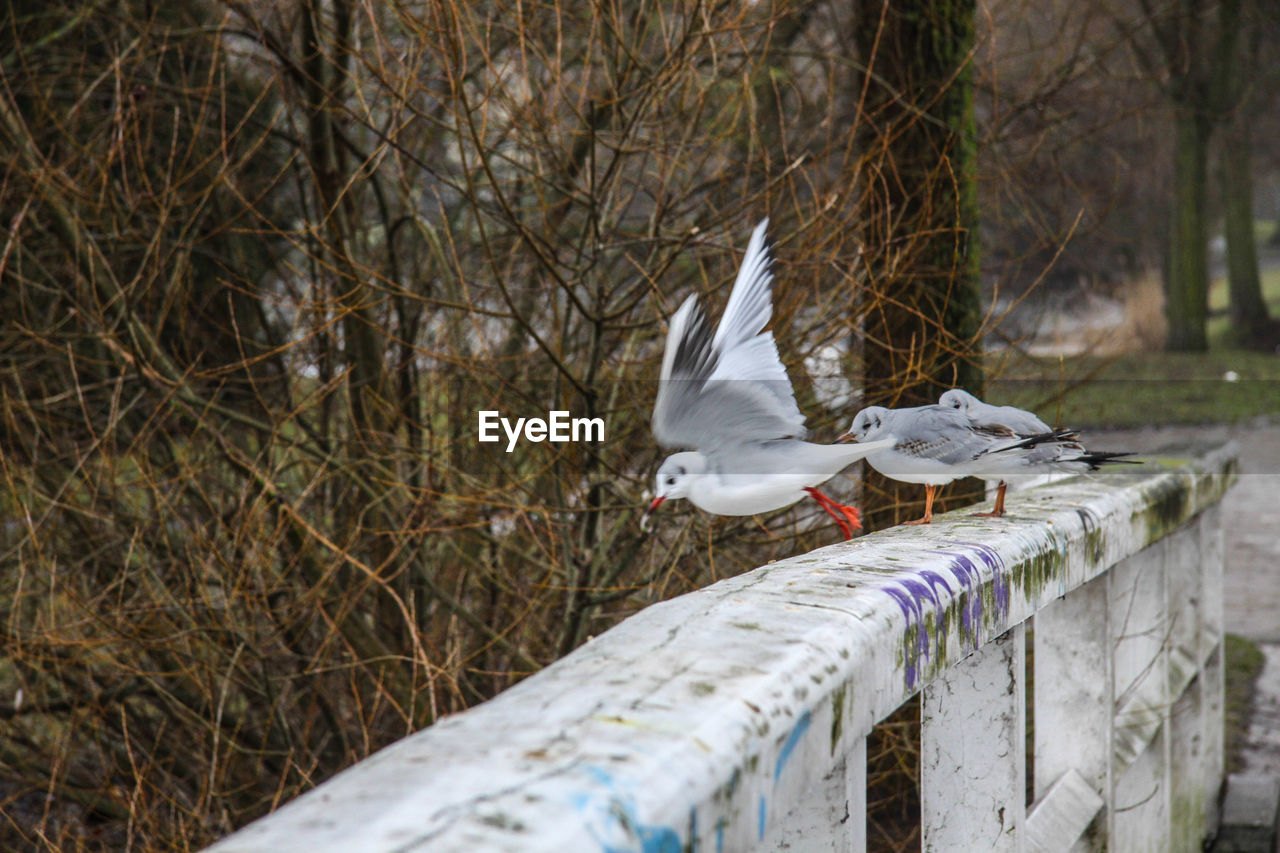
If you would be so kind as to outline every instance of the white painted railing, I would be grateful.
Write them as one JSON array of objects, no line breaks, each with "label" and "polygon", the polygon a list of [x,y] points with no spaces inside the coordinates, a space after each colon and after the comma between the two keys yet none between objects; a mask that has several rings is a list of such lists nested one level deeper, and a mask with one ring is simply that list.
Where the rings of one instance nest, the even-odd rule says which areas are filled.
[{"label": "white painted railing", "polygon": [[[862,850],[865,845],[865,739],[872,726],[922,689],[922,824],[925,851],[1197,851],[1212,826],[1222,769],[1222,530],[1217,503],[1235,475],[1235,454],[1228,446],[1182,461],[1164,459],[1124,473],[1065,481],[1015,495],[1005,520],[978,520],[961,511],[936,518],[932,527],[897,528],[779,562],[644,610],[501,696],[392,745],[211,848],[218,853],[449,851],[631,851]],[[1034,805],[1025,804],[1024,627],[1034,615]]]}]

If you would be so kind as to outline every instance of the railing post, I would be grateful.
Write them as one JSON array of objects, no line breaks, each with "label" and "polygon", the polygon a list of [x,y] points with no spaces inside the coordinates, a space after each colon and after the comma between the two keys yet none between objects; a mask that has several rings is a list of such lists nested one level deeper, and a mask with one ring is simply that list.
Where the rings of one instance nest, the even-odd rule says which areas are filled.
[{"label": "railing post", "polygon": [[1168,605],[1167,566],[1170,540],[1163,540],[1118,563],[1112,570],[1110,616],[1114,638],[1113,672],[1116,716],[1113,741],[1111,836],[1108,849],[1136,853],[1168,853],[1171,849],[1171,766],[1169,664],[1174,633]]},{"label": "railing post", "polygon": [[1114,699],[1112,673],[1112,645],[1109,606],[1110,572],[1089,582],[1042,609],[1035,617],[1034,658],[1034,787],[1037,803],[1044,806],[1049,789],[1073,771],[1104,803],[1096,817],[1078,812],[1066,817],[1073,829],[1083,822],[1089,830],[1071,850],[1105,850],[1111,802],[1111,760]]},{"label": "railing post", "polygon": [[1023,849],[1022,827],[1025,813],[1025,756],[1024,629],[1021,623],[960,662],[925,687],[922,708],[921,784],[923,848],[926,853],[976,850],[1014,853]]},{"label": "railing post", "polygon": [[1170,651],[1170,678],[1175,691],[1182,690],[1174,700],[1170,719],[1172,828],[1173,836],[1172,850],[1199,851],[1202,838],[1216,829],[1218,787],[1223,774],[1222,713],[1222,606],[1221,579],[1222,561],[1220,517],[1217,506],[1201,514],[1192,525],[1170,537],[1167,554],[1169,594],[1175,622]]},{"label": "railing post", "polygon": [[857,737],[848,752],[825,777],[817,781],[813,787],[787,815],[774,832],[769,833],[760,849],[792,851],[796,853],[863,853],[866,849],[866,737]]},{"label": "railing post", "polygon": [[1203,712],[1201,720],[1205,745],[1203,773],[1205,819],[1204,828],[1206,835],[1216,834],[1218,827],[1218,797],[1225,773],[1224,716],[1225,711],[1224,682],[1224,602],[1223,582],[1224,560],[1224,536],[1221,504],[1214,504],[1205,510],[1200,517],[1202,588],[1201,623],[1201,666],[1199,685]]}]

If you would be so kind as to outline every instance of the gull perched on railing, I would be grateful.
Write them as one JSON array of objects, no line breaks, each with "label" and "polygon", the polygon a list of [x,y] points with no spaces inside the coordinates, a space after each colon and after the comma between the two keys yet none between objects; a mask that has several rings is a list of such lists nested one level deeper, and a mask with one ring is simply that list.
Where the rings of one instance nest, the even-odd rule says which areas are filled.
[{"label": "gull perched on railing", "polygon": [[884,476],[903,482],[926,485],[926,503],[923,517],[904,523],[910,525],[931,523],[934,498],[938,487],[967,476],[977,476],[998,466],[1012,467],[1041,446],[1072,440],[1073,434],[1048,430],[1041,433],[1023,436],[1003,425],[980,425],[960,410],[940,405],[928,405],[918,407],[891,409],[879,406],[865,407],[856,415],[848,431],[836,441],[881,444],[887,439],[892,446],[867,455],[866,462]]},{"label": "gull perched on railing", "polygon": [[719,326],[713,332],[695,297],[690,295],[671,318],[652,421],[653,432],[659,446],[695,448],[668,456],[656,474],[654,498],[642,518],[642,528],[665,499],[686,498],[705,511],[720,515],[743,516],[781,509],[811,495],[839,525],[847,540],[861,525],[858,509],[838,503],[816,489],[848,465],[893,443],[889,440],[859,445],[822,445],[805,441],[804,421],[771,332],[762,331],[771,318],[772,259],[766,237],[767,218],[755,228]]},{"label": "gull perched on railing", "polygon": [[[1124,458],[1134,454],[1127,452],[1090,452],[1080,443],[1075,431],[1058,431],[1064,440],[1039,444],[1026,454],[987,454],[972,472],[975,476],[999,480],[994,508],[991,512],[974,514],[986,517],[1001,517],[1005,510],[1004,502],[1008,479],[1022,475],[1033,475],[1059,471],[1083,472],[1097,470],[1105,464],[1142,464],[1136,460]],[[961,389],[952,389],[940,395],[939,405],[964,413],[974,423],[985,428],[1010,430],[1021,439],[1052,432],[1051,428],[1034,413],[1011,406],[997,406],[986,403]]]}]

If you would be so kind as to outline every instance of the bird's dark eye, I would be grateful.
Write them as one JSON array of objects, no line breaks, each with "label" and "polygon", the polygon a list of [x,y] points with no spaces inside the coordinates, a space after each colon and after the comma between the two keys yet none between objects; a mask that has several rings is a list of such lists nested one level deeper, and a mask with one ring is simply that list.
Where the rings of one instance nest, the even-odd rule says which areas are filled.
[{"label": "bird's dark eye", "polygon": [[673,476],[668,476],[666,479],[666,485],[674,485],[677,479]]}]

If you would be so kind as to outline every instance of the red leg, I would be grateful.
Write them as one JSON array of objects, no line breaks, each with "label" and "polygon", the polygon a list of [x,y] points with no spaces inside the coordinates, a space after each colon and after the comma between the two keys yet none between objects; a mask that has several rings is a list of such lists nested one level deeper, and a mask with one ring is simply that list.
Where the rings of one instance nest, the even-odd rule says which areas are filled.
[{"label": "red leg", "polygon": [[807,487],[805,489],[836,522],[844,534],[846,540],[851,539],[853,531],[861,528],[860,514],[857,508],[836,502],[815,488]]},{"label": "red leg", "polygon": [[815,488],[807,487],[805,489],[836,522],[840,527],[846,539],[851,538],[851,532],[843,519],[834,512],[832,508],[834,502],[829,498]]},{"label": "red leg", "polygon": [[[860,530],[862,526],[859,509],[853,506],[840,504],[833,501],[832,503],[834,508],[839,510],[845,517],[849,523],[851,530]],[[845,538],[852,538],[851,535]]]},{"label": "red leg", "polygon": [[920,519],[904,522],[905,525],[911,525],[930,524],[932,520],[932,507],[936,490],[936,486],[926,484],[926,502],[924,514]]},{"label": "red leg", "polygon": [[993,510],[989,512],[982,512],[972,513],[977,517],[985,517],[998,518],[1003,516],[1005,512],[1004,500],[1007,486],[1006,482],[1002,480],[998,485],[997,494]]},{"label": "red leg", "polygon": [[[817,489],[807,487],[805,491],[813,495],[814,500],[822,504],[824,509],[828,512],[839,510],[855,531],[863,529],[863,516],[856,506],[852,506],[832,500]],[[840,522],[840,516],[832,515],[833,519]]]}]

